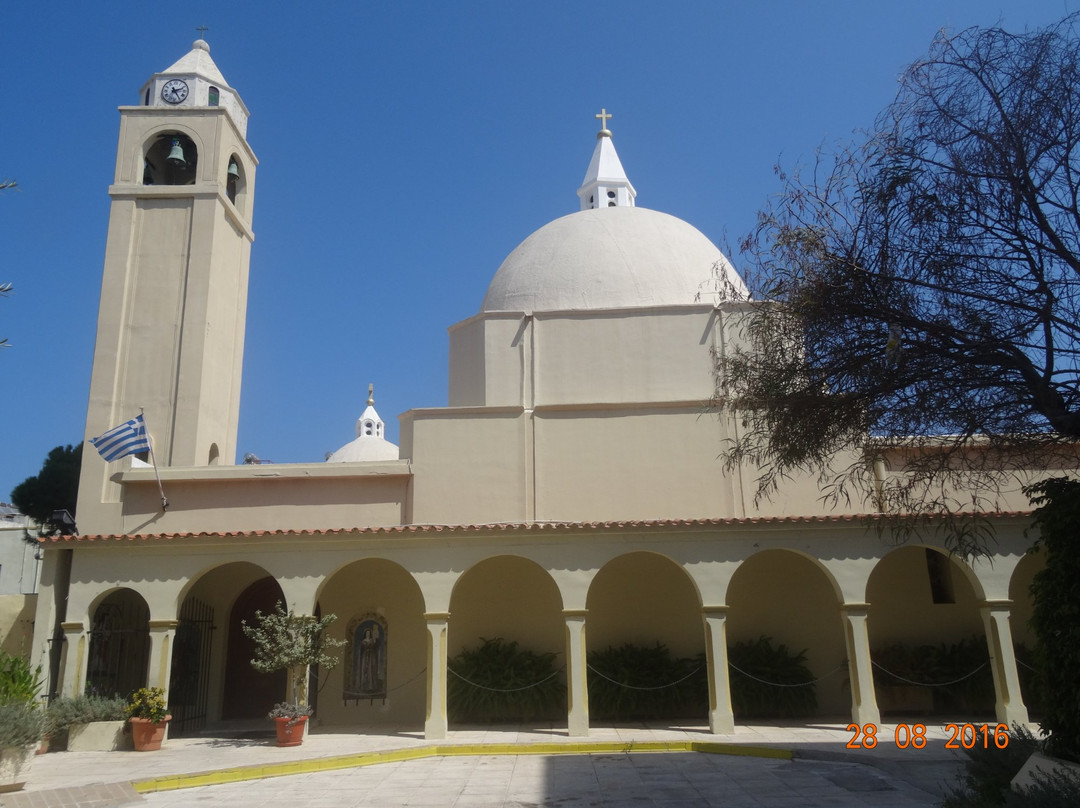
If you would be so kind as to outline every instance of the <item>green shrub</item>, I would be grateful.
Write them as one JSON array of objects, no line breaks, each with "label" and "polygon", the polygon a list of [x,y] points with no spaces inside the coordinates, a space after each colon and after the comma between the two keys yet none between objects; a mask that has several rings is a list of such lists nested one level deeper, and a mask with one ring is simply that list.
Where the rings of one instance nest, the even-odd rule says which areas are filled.
[{"label": "green shrub", "polygon": [[26,659],[0,652],[0,748],[19,747],[40,742],[45,733],[45,715],[38,702],[42,682],[40,665],[34,669]]},{"label": "green shrub", "polygon": [[1045,566],[1034,576],[1031,589],[1033,607],[1031,621],[1037,640],[1036,655],[1041,687],[1041,727],[1048,736],[1048,749],[1054,755],[1080,762],[1080,689],[1077,682],[1077,672],[1080,668],[1080,544],[1077,540],[1077,532],[1080,527],[1080,481],[1058,478],[1043,481],[1024,490],[1036,508],[1033,518],[1040,534],[1033,550],[1042,547],[1045,551]]},{"label": "green shrub", "polygon": [[15,703],[0,704],[0,748],[21,747],[39,743],[45,735],[45,712],[32,703]]},{"label": "green shrub", "polygon": [[565,687],[554,666],[556,653],[536,653],[519,647],[516,641],[506,641],[501,638],[481,639],[481,646],[464,649],[448,662],[448,711],[450,720],[480,722],[519,721],[557,717],[565,712]]},{"label": "green shrub", "polygon": [[127,716],[127,701],[120,697],[108,698],[104,697],[80,695],[75,697],[61,697],[54,700],[48,707],[46,715],[47,729],[49,735],[55,738],[68,729],[71,725],[90,723],[96,721],[108,721],[125,720]]},{"label": "green shrub", "polygon": [[931,688],[935,713],[950,712],[993,712],[995,701],[993,679],[985,637],[974,635],[951,644],[910,646],[895,644],[873,650],[875,687],[917,684]]},{"label": "green shrub", "polygon": [[1009,734],[1009,742],[1004,749],[997,748],[992,737],[984,745],[981,736],[971,749],[964,749],[967,759],[957,787],[952,789],[941,804],[942,808],[991,808],[1005,805],[1012,778],[1018,773],[1032,753],[1041,749],[1042,743],[1024,727],[1017,725]]},{"label": "green shrub", "polygon": [[761,636],[757,640],[740,642],[728,647],[733,714],[739,717],[802,717],[814,714],[817,708],[816,687],[812,681],[814,677],[806,665],[806,650],[794,654],[783,644],[773,647],[771,637]]},{"label": "green shrub", "polygon": [[636,719],[670,718],[706,715],[708,708],[707,671],[704,653],[695,658],[674,658],[666,646],[658,642],[653,647],[625,644],[588,654],[589,713],[601,719],[620,721]]},{"label": "green shrub", "polygon": [[43,682],[41,667],[32,668],[28,660],[0,651],[0,705],[15,704],[32,704],[38,699]]}]

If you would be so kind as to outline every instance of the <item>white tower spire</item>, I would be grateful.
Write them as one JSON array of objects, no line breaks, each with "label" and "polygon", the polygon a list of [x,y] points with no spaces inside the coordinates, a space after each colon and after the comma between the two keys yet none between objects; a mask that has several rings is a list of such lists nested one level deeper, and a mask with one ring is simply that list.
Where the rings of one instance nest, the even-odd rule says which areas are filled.
[{"label": "white tower spire", "polygon": [[603,108],[595,117],[601,120],[601,129],[597,135],[597,142],[582,184],[577,191],[581,204],[581,210],[608,207],[633,207],[636,192],[627,177],[613,145],[611,132],[607,127],[607,118],[614,117]]}]

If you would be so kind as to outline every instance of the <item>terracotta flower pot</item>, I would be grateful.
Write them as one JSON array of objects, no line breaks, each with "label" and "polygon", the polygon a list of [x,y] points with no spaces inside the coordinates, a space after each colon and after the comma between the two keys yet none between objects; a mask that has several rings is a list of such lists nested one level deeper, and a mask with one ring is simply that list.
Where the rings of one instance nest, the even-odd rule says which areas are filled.
[{"label": "terracotta flower pot", "polygon": [[298,746],[302,744],[306,722],[309,716],[302,716],[295,719],[284,717],[275,718],[277,737],[277,746],[282,747]]},{"label": "terracotta flower pot", "polygon": [[160,749],[166,730],[167,724],[171,719],[171,715],[167,715],[161,722],[153,722],[148,719],[133,717],[129,719],[132,729],[132,735],[135,751],[155,751]]}]

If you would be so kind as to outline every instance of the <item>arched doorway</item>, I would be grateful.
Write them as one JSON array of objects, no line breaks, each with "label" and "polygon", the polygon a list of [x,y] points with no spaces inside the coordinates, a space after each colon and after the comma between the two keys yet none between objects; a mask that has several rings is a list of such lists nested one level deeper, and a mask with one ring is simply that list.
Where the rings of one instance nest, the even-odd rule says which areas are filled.
[{"label": "arched doorway", "polygon": [[120,589],[111,593],[102,600],[94,611],[91,626],[87,678],[87,692],[108,696],[126,696],[135,690],[146,685],[150,649],[149,626],[149,607],[141,595],[130,589]]},{"label": "arched doorway", "polygon": [[252,583],[238,596],[230,611],[227,629],[228,635],[222,716],[225,720],[262,718],[276,703],[286,700],[286,672],[260,673],[254,670],[250,663],[255,651],[254,643],[242,632],[242,622],[253,622],[257,610],[265,613],[272,612],[277,602],[285,600],[280,585],[271,577],[267,576]]}]

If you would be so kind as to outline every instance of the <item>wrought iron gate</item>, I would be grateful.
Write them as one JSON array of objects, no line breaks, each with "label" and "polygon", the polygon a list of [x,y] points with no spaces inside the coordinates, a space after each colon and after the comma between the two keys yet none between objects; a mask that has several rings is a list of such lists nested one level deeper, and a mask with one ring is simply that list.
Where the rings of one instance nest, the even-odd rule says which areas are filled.
[{"label": "wrought iron gate", "polygon": [[180,736],[193,734],[206,726],[211,653],[214,625],[214,615],[212,607],[195,597],[188,597],[182,605],[174,640],[169,705],[173,717],[170,728],[170,735]]}]

